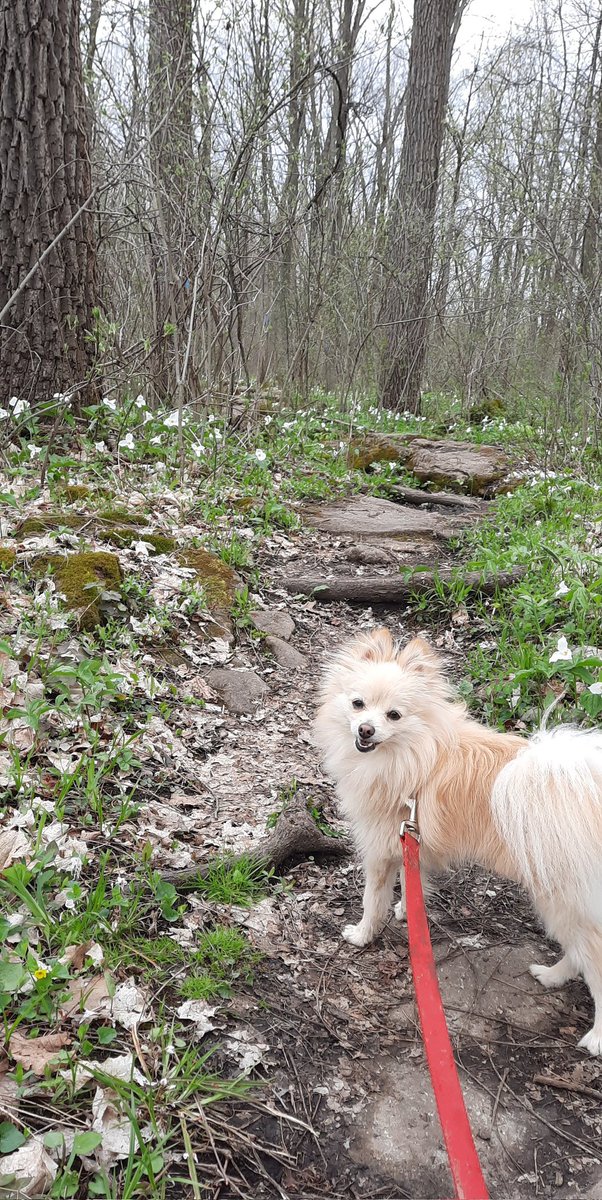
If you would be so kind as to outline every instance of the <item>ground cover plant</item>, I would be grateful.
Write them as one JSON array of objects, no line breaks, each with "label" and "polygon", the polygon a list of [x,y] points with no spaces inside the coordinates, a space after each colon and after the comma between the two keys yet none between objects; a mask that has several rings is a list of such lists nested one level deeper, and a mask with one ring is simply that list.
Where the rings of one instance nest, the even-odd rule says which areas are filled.
[{"label": "ground cover plant", "polygon": [[[3,452],[0,647],[0,785],[2,816],[0,847],[0,996],[5,1038],[1,1096],[0,1175],[9,1193],[21,1171],[38,1171],[40,1193],[58,1197],[207,1196],[220,1177],[210,1146],[236,1145],[243,1158],[249,1151],[228,1123],[239,1112],[271,1113],[268,1120],[312,1122],[266,1099],[271,1064],[262,1032],[249,1016],[264,963],[270,961],[269,921],[275,904],[294,906],[303,891],[295,874],[267,871],[240,850],[267,830],[311,778],[307,806],[320,831],[339,836],[343,830],[319,787],[310,747],[274,751],[282,716],[261,736],[262,717],[228,717],[213,677],[238,654],[278,691],[269,644],[252,615],[274,592],[273,578],[305,550],[307,505],[357,494],[387,495],[390,482],[418,485],[398,461],[354,468],[349,444],[365,433],[421,433],[446,437],[504,446],[512,459],[513,487],[495,498],[482,522],[451,540],[445,561],[455,564],[453,581],[412,597],[402,619],[453,652],[457,684],[473,711],[501,727],[532,731],[553,702],[555,718],[592,724],[602,711],[601,472],[595,447],[565,432],[555,444],[523,414],[467,423],[453,398],[431,397],[423,418],[384,412],[367,399],[341,405],[333,396],[318,394],[284,411],[271,404],[245,432],[233,431],[219,414],[183,411],[181,448],[177,413],[151,408],[141,396],[89,407],[81,421],[61,427],[49,450],[43,424],[27,409],[11,418],[11,442]],[[349,619],[304,596],[285,604],[310,639]],[[526,570],[519,583],[486,598],[466,594],[463,569],[496,572],[519,564]],[[241,738],[249,780],[243,817],[239,817],[240,785],[214,794],[216,769],[224,783]],[[290,1167],[269,1126],[257,1133],[256,1187],[264,1151],[281,1172]],[[79,590],[65,586],[65,566],[80,562]],[[292,704],[285,725],[292,742],[303,728]],[[255,803],[253,770],[264,769],[262,801]],[[172,882],[178,868],[193,872],[184,888]],[[312,554],[325,553],[314,535]],[[194,880],[195,864],[208,868]]]}]

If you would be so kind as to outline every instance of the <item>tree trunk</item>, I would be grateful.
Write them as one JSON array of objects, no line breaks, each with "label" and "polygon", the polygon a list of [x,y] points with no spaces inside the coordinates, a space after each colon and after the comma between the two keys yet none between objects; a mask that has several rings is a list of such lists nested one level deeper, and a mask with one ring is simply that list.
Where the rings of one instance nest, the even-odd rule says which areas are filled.
[{"label": "tree trunk", "polygon": [[154,247],[154,275],[157,351],[155,362],[155,385],[159,394],[175,393],[179,379],[181,329],[192,287],[194,226],[192,212],[194,189],[192,119],[192,0],[149,0],[149,113],[151,165],[157,225]]},{"label": "tree trunk", "polygon": [[453,44],[463,0],[415,0],[406,97],[406,109],[397,198],[391,220],[388,259],[392,266],[386,309],[386,341],[381,378],[382,402],[386,408],[419,411],[421,386],[427,341],[427,309],[429,282],[434,252],[434,228],[438,180]]},{"label": "tree trunk", "polygon": [[[0,406],[12,395],[38,406],[58,393],[72,393],[77,404],[94,388],[92,380],[96,353],[93,307],[96,299],[96,248],[93,216],[87,208],[74,220],[75,213],[91,198],[92,184],[88,148],[86,99],[83,85],[79,25],[79,0],[10,0],[1,7],[0,38],[0,310],[7,308],[0,330]],[[11,304],[10,301],[32,268],[71,220],[73,222]]]}]

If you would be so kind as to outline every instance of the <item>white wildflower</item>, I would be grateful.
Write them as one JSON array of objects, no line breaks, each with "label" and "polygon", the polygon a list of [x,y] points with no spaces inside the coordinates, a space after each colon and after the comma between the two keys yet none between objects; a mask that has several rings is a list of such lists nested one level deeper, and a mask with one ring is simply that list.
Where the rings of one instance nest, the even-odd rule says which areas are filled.
[{"label": "white wildflower", "polygon": [[191,449],[193,454],[198,458],[202,457],[205,453],[205,448],[202,444],[198,443],[196,444],[192,444]]},{"label": "white wildflower", "polygon": [[7,419],[9,415],[8,410],[4,409],[5,408],[0,408],[0,420],[4,420]]},{"label": "white wildflower", "polygon": [[114,412],[117,410],[117,402],[116,398],[109,398],[105,397],[102,401],[103,406]]},{"label": "white wildflower", "polygon": [[255,457],[258,462],[262,463],[266,461],[267,455],[265,451],[261,448],[257,448],[254,453]]},{"label": "white wildflower", "polygon": [[550,657],[548,662],[552,663],[559,661],[572,661],[572,652],[568,646],[567,639],[563,636],[558,639],[557,645],[557,649]]},{"label": "white wildflower", "polygon": [[598,681],[588,686],[588,691],[594,695],[602,695],[602,681]]},{"label": "white wildflower", "polygon": [[559,585],[557,590],[555,594],[555,598],[560,598],[569,593],[569,589],[566,583],[562,580]]},{"label": "white wildflower", "polygon": [[158,445],[161,443],[162,437],[161,435],[156,435],[150,439],[150,444],[153,445]]},{"label": "white wildflower", "polygon": [[28,446],[29,451],[30,459],[41,456],[43,453],[43,448],[39,447],[32,443],[29,443]]},{"label": "white wildflower", "polygon": [[139,394],[135,399],[134,404],[137,408],[142,408],[146,407],[146,402],[143,395]]},{"label": "white wildflower", "polygon": [[135,442],[132,433],[128,432],[118,443],[119,449],[135,450]]},{"label": "white wildflower", "polygon": [[9,407],[11,407],[13,411],[13,416],[18,416],[29,409],[30,405],[28,401],[19,399],[16,397],[12,397],[9,401]]},{"label": "white wildflower", "polygon": [[177,427],[179,422],[179,415],[178,411],[173,411],[168,417],[163,420],[163,425],[167,427]]},{"label": "white wildflower", "polygon": [[108,448],[105,442],[103,440],[96,442],[95,441],[94,446],[95,450],[99,453],[106,453]]}]

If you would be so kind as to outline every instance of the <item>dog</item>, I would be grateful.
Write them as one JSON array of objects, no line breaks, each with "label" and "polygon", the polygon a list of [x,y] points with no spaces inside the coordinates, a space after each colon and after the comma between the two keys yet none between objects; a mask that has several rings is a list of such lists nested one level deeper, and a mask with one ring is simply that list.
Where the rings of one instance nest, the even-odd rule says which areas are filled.
[{"label": "dog", "polygon": [[[417,802],[417,818],[421,839],[421,873],[426,894],[432,875],[459,863],[475,863],[526,888],[548,934],[562,945],[563,955],[554,966],[532,964],[529,971],[546,988],[559,986],[581,973],[596,1004],[593,1026],[578,1043],[593,1055],[602,1055],[602,733],[562,727],[527,738],[487,728],[469,717],[444,674],[440,659],[424,639],[415,638],[401,648],[386,629],[377,629],[341,647],[326,669],[314,731],[326,771],[336,781],[337,794],[363,862],[365,881],[362,921],[343,928],[343,937],[354,946],[366,946],[381,932],[388,918],[401,857],[399,830],[412,798]],[[404,882],[401,871],[402,901],[394,908],[397,919],[405,918]]]}]

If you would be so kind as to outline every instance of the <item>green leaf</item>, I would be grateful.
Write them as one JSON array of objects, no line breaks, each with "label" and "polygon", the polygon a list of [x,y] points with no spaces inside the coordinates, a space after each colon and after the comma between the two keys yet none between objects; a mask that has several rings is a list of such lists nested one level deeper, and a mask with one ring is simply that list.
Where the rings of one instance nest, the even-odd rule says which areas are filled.
[{"label": "green leaf", "polygon": [[19,988],[26,978],[26,975],[22,964],[17,962],[0,961],[0,992],[6,992],[12,994],[18,991]]},{"label": "green leaf", "polygon": [[88,1156],[102,1144],[102,1136],[96,1132],[90,1131],[82,1133],[76,1135],[73,1142],[73,1154],[81,1156]]},{"label": "green leaf", "polygon": [[97,1036],[99,1044],[103,1046],[107,1046],[113,1043],[117,1036],[117,1032],[114,1028],[107,1026],[102,1026],[97,1031]]},{"label": "green leaf", "polygon": [[10,1154],[19,1147],[26,1141],[25,1135],[15,1126],[11,1122],[4,1122],[0,1123],[0,1154]]},{"label": "green leaf", "polygon": [[63,1133],[56,1131],[49,1131],[44,1136],[43,1140],[45,1148],[52,1149],[62,1148],[64,1144],[64,1137]]}]

